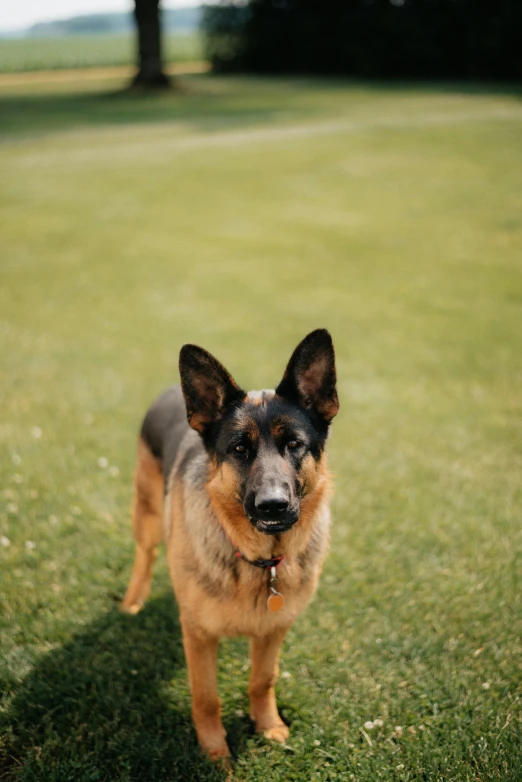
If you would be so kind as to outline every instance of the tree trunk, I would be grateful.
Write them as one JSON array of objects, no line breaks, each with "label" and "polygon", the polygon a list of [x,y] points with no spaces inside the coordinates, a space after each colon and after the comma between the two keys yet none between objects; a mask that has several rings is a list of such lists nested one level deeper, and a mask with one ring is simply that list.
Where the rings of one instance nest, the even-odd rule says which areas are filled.
[{"label": "tree trunk", "polygon": [[171,84],[168,76],[164,73],[161,52],[161,37],[159,7],[159,0],[135,0],[135,17],[138,34],[138,45],[139,69],[133,81],[133,86],[149,88],[167,87]]}]

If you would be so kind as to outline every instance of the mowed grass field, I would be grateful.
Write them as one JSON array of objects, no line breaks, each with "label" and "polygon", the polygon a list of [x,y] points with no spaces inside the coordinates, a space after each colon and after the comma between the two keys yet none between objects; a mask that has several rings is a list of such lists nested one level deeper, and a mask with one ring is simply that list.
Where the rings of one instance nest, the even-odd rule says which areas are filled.
[{"label": "mowed grass field", "polygon": [[102,780],[220,780],[227,776],[200,756],[190,716],[190,702],[177,613],[164,561],[160,556],[150,602],[138,617],[122,616],[116,608],[127,584],[133,553],[129,510],[136,437],[142,414],[157,393],[176,380],[180,345],[192,341],[215,353],[246,388],[273,387],[298,340],[315,327],[329,327],[336,344],[341,408],[328,446],[336,484],[332,546],[316,599],[287,636],[277,697],[292,734],[287,746],[273,746],[253,733],[248,719],[246,642],[236,638],[222,643],[219,672],[224,719],[234,757],[232,778],[239,780],[300,780],[521,782],[522,776],[522,487],[522,106],[516,93],[449,87],[384,86],[307,80],[220,79],[200,76],[180,79],[178,92],[140,99],[118,92],[114,82],[0,87],[0,233],[1,437],[0,578],[1,661],[0,780]]},{"label": "mowed grass field", "polygon": [[[42,70],[56,70],[80,68],[115,66],[134,64],[136,56],[136,42],[132,35],[77,35],[73,36],[12,39],[0,39],[0,73],[11,73]],[[164,35],[163,42],[164,59],[168,63],[173,63],[202,60],[203,55],[202,40],[200,34],[178,34],[171,33]]]}]

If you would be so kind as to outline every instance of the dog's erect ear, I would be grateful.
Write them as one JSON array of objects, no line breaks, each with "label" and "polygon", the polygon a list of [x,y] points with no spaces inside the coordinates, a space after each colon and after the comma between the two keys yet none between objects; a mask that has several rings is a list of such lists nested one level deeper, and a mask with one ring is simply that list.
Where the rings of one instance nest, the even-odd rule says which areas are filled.
[{"label": "dog's erect ear", "polygon": [[297,347],[292,355],[282,379],[276,390],[277,395],[314,413],[327,423],[337,414],[339,407],[336,385],[335,354],[331,337],[328,331],[324,329],[319,329],[310,333]]},{"label": "dog's erect ear", "polygon": [[234,402],[242,400],[246,395],[223,366],[210,354],[198,346],[187,344],[181,348],[179,364],[182,389],[185,400],[189,425],[203,435],[209,426],[221,418],[227,406]]}]

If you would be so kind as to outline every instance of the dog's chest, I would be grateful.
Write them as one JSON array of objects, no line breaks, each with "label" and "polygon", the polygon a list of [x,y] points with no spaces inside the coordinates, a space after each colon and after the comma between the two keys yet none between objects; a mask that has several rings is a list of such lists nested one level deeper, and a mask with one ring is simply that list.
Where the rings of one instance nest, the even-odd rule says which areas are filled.
[{"label": "dog's chest", "polygon": [[[207,612],[205,624],[210,623],[226,635],[263,635],[278,627],[286,627],[293,623],[310,599],[316,587],[318,574],[313,571],[305,579],[303,568],[297,563],[285,563],[280,566],[276,584],[270,583],[270,571],[255,568],[247,563],[241,563],[239,577],[229,583],[220,600],[216,600],[213,609]],[[272,586],[280,596],[275,605],[270,606],[268,601],[273,593]],[[279,610],[270,610],[276,606]]]}]

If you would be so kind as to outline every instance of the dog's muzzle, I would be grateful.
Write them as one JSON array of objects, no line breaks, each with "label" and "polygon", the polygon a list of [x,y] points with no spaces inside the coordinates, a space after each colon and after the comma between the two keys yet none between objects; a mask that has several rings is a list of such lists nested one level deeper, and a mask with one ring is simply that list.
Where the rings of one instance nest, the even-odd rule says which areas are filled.
[{"label": "dog's muzzle", "polygon": [[295,524],[299,517],[299,508],[297,503],[292,503],[286,491],[281,489],[270,492],[260,492],[255,495],[251,494],[245,503],[245,511],[248,518],[258,531],[268,534],[277,534],[287,531]]}]

